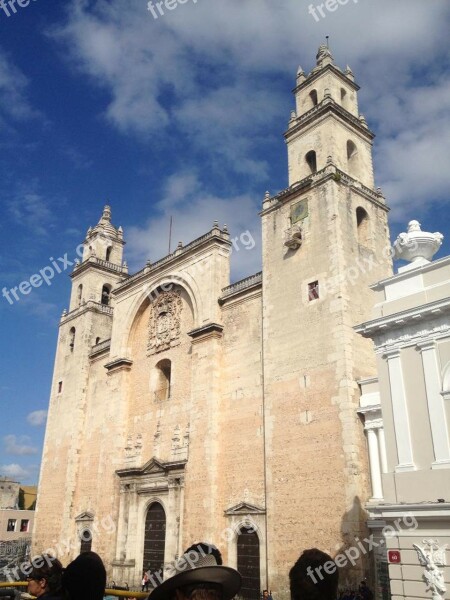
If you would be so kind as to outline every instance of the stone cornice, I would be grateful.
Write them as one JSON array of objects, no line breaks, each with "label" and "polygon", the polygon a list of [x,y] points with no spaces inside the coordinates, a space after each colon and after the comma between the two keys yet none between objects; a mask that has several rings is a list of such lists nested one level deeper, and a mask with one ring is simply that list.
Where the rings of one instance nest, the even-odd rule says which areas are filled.
[{"label": "stone cornice", "polygon": [[[399,517],[403,518],[405,513],[418,518],[442,519],[448,521],[450,514],[450,503],[446,502],[425,502],[420,504],[414,503],[409,504],[405,503],[399,504],[380,504],[374,505],[366,504],[366,508],[371,518],[393,519]],[[409,530],[406,528],[402,530],[402,535]],[[412,528],[410,535],[414,535],[414,531]]]},{"label": "stone cornice", "polygon": [[126,267],[100,259],[96,257],[90,257],[78,265],[75,266],[70,276],[74,280],[76,278],[87,270],[93,269],[114,274],[115,275],[119,275],[123,278],[127,278],[128,276]]},{"label": "stone cornice", "polygon": [[219,299],[219,304],[222,305],[227,300],[231,298],[246,292],[261,288],[262,290],[262,271],[255,274],[245,278],[226,287],[222,291],[222,295]]},{"label": "stone cornice", "polygon": [[160,273],[169,266],[172,268],[176,264],[185,261],[188,257],[210,245],[215,244],[219,244],[222,246],[230,247],[231,243],[229,234],[226,230],[222,230],[218,227],[214,227],[211,231],[191,242],[184,247],[180,247],[170,254],[154,263],[148,265],[130,277],[120,285],[113,290],[113,295],[119,295],[135,283],[142,283],[149,275],[153,276]]},{"label": "stone cornice", "polygon": [[169,462],[164,462],[152,457],[146,464],[141,467],[132,467],[116,470],[116,474],[121,478],[130,477],[141,477],[147,475],[167,476],[172,471],[180,471],[184,470],[188,460]]},{"label": "stone cornice", "polygon": [[[372,320],[353,327],[355,331],[364,337],[374,339],[379,335],[390,331],[404,328],[406,324],[413,323],[417,325],[419,320],[433,318],[444,315],[450,314],[450,299],[445,299],[426,304],[390,315]],[[442,327],[441,334],[446,330]],[[417,337],[424,337],[422,335]]]},{"label": "stone cornice", "polygon": [[116,358],[103,366],[108,370],[108,374],[119,371],[124,370],[130,370],[133,363],[131,359],[123,357],[121,358]]},{"label": "stone cornice", "polygon": [[223,325],[215,323],[210,323],[205,325],[186,333],[194,340],[197,341],[212,337],[221,338],[224,329]]},{"label": "stone cornice", "polygon": [[259,216],[264,216],[277,209],[284,204],[304,194],[328,181],[334,181],[338,184],[345,185],[352,189],[355,192],[360,194],[369,201],[386,212],[389,212],[389,208],[385,203],[384,198],[381,193],[365,186],[358,181],[339,169],[331,162],[326,167],[315,173],[293,184],[272,197],[267,196],[263,202],[263,208]]},{"label": "stone cornice", "polygon": [[329,71],[336,75],[341,80],[355,91],[360,91],[360,86],[350,79],[337,67],[334,64],[330,63],[319,69],[313,71],[307,76],[303,82],[298,85],[293,89],[293,93],[295,94],[307,87],[312,83],[318,79],[322,77],[325,72]]},{"label": "stone cornice", "polygon": [[342,107],[330,97],[326,97],[322,102],[307,112],[292,120],[292,124],[284,134],[286,142],[292,137],[300,132],[312,123],[317,123],[320,118],[330,113],[340,118],[353,129],[357,129],[358,133],[371,142],[375,137],[374,133],[356,117]]},{"label": "stone cornice", "polygon": [[92,300],[88,300],[75,309],[68,313],[63,314],[60,322],[60,326],[82,315],[87,312],[91,311],[107,315],[112,317],[114,311],[113,307],[96,302]]}]

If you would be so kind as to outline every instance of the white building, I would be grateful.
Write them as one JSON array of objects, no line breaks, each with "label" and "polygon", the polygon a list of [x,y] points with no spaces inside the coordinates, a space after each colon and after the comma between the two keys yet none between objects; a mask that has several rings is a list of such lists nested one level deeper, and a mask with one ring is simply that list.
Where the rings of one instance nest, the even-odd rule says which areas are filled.
[{"label": "white building", "polygon": [[372,497],[367,506],[369,517],[368,524],[378,545],[375,549],[378,598],[389,598],[389,588],[393,599],[430,598],[437,600],[450,597],[450,570],[446,565],[446,549],[450,542],[450,446],[449,442],[450,404],[450,256],[430,262],[442,242],[442,235],[422,232],[418,221],[411,221],[407,232],[400,235],[395,245],[396,257],[411,263],[399,269],[397,274],[372,286],[377,296],[373,318],[356,328],[358,332],[374,341],[378,367],[378,380],[371,378],[360,382],[362,393],[359,412],[364,418],[368,442],[372,488]]}]

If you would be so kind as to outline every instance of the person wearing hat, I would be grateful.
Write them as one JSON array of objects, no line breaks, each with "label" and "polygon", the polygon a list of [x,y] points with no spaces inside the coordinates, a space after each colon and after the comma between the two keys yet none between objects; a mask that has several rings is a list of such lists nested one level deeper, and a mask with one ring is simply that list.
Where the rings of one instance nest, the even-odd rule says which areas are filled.
[{"label": "person wearing hat", "polygon": [[234,569],[222,565],[221,555],[217,548],[207,544],[199,543],[192,546],[175,562],[172,568],[174,574],[154,589],[148,597],[152,600],[231,600],[240,591],[242,580],[241,575]]},{"label": "person wearing hat", "polygon": [[68,600],[103,600],[106,584],[106,571],[103,562],[97,553],[90,551],[81,554],[67,566],[63,573],[62,584]]}]

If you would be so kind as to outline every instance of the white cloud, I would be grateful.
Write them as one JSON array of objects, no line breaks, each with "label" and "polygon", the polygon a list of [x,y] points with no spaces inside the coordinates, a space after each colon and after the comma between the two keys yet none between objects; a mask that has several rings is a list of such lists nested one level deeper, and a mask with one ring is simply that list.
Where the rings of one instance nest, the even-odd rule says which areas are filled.
[{"label": "white cloud", "polygon": [[36,117],[39,113],[32,106],[28,99],[28,80],[25,76],[13,63],[10,57],[0,50],[0,113],[15,120],[21,121]]},{"label": "white cloud", "polygon": [[[110,95],[104,107],[104,117],[122,133],[147,138],[155,145],[174,134],[186,136],[186,143],[179,148],[188,169],[196,162],[198,151],[207,154],[207,172],[247,173],[250,181],[249,189],[259,188],[268,174],[267,156],[264,151],[268,126],[279,122],[280,136],[293,104],[286,101],[285,88],[288,73],[293,84],[298,62],[306,69],[313,67],[315,50],[327,33],[331,33],[331,45],[338,65],[350,64],[363,87],[360,93],[361,110],[376,133],[377,182],[384,186],[395,218],[407,204],[413,211],[447,196],[449,174],[443,163],[450,147],[442,134],[449,126],[448,80],[442,77],[448,55],[442,40],[446,39],[450,5],[443,2],[430,4],[421,0],[386,0],[349,2],[317,23],[308,12],[309,0],[226,0],[211,0],[196,4],[186,3],[155,21],[147,10],[145,0],[113,0],[94,4],[77,0],[70,3],[66,23],[53,31],[54,38],[64,45],[75,67]],[[364,39],[354,34],[364,30]]]},{"label": "white cloud", "polygon": [[155,216],[144,226],[127,228],[127,238],[131,260],[138,267],[147,259],[156,260],[167,254],[168,246],[170,216],[173,216],[172,247],[173,252],[179,240],[186,244],[212,228],[213,220],[217,219],[222,227],[226,223],[232,238],[239,237],[234,243],[232,258],[233,279],[260,270],[261,256],[261,247],[260,224],[257,212],[261,199],[247,194],[227,197],[221,197],[211,194],[203,187],[195,173],[187,172],[174,175],[167,181],[162,201],[155,207],[160,216]]},{"label": "white cloud", "polygon": [[40,426],[44,424],[45,424],[47,416],[47,411],[45,410],[39,410],[31,412],[27,416],[27,422],[32,426]]},{"label": "white cloud", "polygon": [[0,465],[0,474],[6,476],[16,478],[25,478],[30,476],[30,471],[15,463],[5,465]]},{"label": "white cloud", "polygon": [[10,455],[25,456],[33,455],[38,453],[38,448],[30,445],[30,438],[27,436],[22,436],[8,435],[3,437],[3,440],[5,448],[5,452]]}]

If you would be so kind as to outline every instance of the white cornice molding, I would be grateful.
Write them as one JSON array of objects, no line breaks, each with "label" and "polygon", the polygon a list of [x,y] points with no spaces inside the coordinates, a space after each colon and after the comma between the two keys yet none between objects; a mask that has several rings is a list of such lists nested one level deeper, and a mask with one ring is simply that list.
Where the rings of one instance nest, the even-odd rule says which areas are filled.
[{"label": "white cornice molding", "polygon": [[427,318],[435,318],[437,315],[442,316],[450,312],[450,298],[445,299],[426,304],[421,305],[417,307],[368,321],[354,327],[354,330],[365,337],[374,338],[384,330],[389,329],[396,329],[403,328],[409,322],[416,322],[419,320]]},{"label": "white cornice molding", "polygon": [[450,337],[450,323],[447,315],[440,314],[439,317],[435,317],[427,322],[416,321],[407,325],[403,324],[402,328],[389,329],[381,330],[365,336],[373,339],[375,347],[375,352],[382,355],[387,358],[393,357],[403,348],[411,346],[416,346],[422,351],[430,348],[430,345],[443,338]]}]

